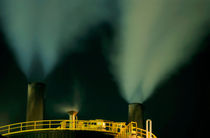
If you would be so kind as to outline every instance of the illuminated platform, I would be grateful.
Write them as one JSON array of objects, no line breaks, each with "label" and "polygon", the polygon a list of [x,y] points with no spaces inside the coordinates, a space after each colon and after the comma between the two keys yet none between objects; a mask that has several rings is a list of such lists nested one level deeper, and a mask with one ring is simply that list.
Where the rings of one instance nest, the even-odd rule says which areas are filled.
[{"label": "illuminated platform", "polygon": [[153,134],[151,132],[151,125],[147,125],[151,122],[151,120],[147,120],[147,124],[146,130],[139,128],[137,128],[137,123],[135,122],[131,122],[127,126],[125,122],[117,122],[101,120],[74,120],[76,121],[68,120],[42,120],[40,121],[35,121],[23,122],[4,126],[0,127],[0,134],[7,137],[12,138],[18,138],[20,137],[25,138],[29,137],[38,138],[50,138],[59,137],[63,138],[70,137],[68,138],[90,137],[111,138],[131,138],[129,137],[136,138],[158,138]]}]

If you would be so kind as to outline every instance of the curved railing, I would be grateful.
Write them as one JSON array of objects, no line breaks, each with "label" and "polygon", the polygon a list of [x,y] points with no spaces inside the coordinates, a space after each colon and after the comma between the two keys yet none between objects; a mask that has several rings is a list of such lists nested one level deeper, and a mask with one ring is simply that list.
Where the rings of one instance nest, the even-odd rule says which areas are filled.
[{"label": "curved railing", "polygon": [[[137,128],[137,126],[136,122],[131,122],[127,126],[125,122],[116,122],[101,120],[78,120],[74,121],[70,120],[42,120],[40,121],[33,121],[17,123],[0,127],[0,133],[4,136],[19,133],[34,131],[53,130],[78,130],[93,131],[97,131],[109,133],[112,133],[116,135],[116,137],[125,137],[129,136],[134,135],[144,138],[155,138],[157,137],[153,134],[143,129]],[[148,132],[150,135],[150,137],[147,136]]]}]

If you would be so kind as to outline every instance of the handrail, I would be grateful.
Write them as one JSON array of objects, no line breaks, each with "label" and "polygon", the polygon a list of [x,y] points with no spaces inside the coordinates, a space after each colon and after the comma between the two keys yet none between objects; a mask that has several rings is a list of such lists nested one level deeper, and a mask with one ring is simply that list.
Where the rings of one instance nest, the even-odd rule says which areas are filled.
[{"label": "handrail", "polygon": [[139,128],[137,128],[137,126],[136,122],[131,122],[127,126],[125,122],[117,122],[101,120],[78,120],[72,121],[74,120],[41,120],[39,121],[31,121],[18,123],[2,126],[0,128],[0,134],[4,136],[5,136],[13,134],[26,132],[33,131],[52,130],[78,130],[95,131],[106,132],[115,134],[119,137],[126,136],[134,135],[139,136],[146,138],[147,134],[151,134],[151,138],[157,138],[155,135],[143,129]]}]

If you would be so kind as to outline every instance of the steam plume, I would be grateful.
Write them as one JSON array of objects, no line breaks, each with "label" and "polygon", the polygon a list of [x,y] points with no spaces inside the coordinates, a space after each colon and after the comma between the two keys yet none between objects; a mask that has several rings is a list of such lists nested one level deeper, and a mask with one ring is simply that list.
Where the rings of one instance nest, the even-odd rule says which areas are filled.
[{"label": "steam plume", "polygon": [[117,42],[119,46],[118,56],[112,57],[114,65],[114,73],[120,85],[123,96],[128,102],[143,102],[151,95],[157,85],[162,81],[169,77],[171,73],[181,65],[190,59],[190,58],[196,50],[196,46],[203,34],[202,28],[209,20],[209,0],[132,0],[122,0],[121,6],[122,8],[122,13],[121,24],[119,30],[119,38]]},{"label": "steam plume", "polygon": [[80,84],[78,80],[76,80],[78,79],[74,80],[73,89],[72,87],[72,92],[70,93],[66,96],[68,100],[67,102],[58,104],[55,105],[55,111],[62,113],[66,113],[71,110],[75,110],[75,111],[79,112],[80,109],[82,104],[82,101],[81,96],[82,98],[81,94],[82,96],[81,89],[82,91]]},{"label": "steam plume", "polygon": [[35,56],[39,56],[40,61],[43,67],[43,71],[45,75],[49,73],[53,68],[60,58],[65,52],[73,48],[73,40],[79,36],[80,36],[86,31],[93,26],[105,20],[107,21],[111,21],[113,11],[108,4],[112,1],[110,0],[45,0],[0,0],[0,14],[5,32],[11,47],[23,72],[29,77],[30,68]]}]

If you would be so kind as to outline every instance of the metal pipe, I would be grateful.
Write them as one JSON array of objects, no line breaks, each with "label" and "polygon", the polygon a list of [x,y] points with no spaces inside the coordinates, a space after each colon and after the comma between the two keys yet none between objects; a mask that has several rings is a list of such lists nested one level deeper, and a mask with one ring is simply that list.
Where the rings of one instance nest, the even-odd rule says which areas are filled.
[{"label": "metal pipe", "polygon": [[75,128],[76,127],[75,123],[76,124],[75,120],[77,120],[77,116],[76,116],[78,112],[73,110],[70,111],[66,113],[68,113],[70,122],[69,127],[71,128]]},{"label": "metal pipe", "polygon": [[26,121],[32,121],[43,120],[44,118],[44,98],[45,84],[43,83],[37,82],[33,82],[28,84],[28,91],[27,102],[27,106]]},{"label": "metal pipe", "polygon": [[69,120],[71,120],[75,121],[76,120],[76,116],[78,112],[73,110],[69,111],[68,110]]},{"label": "metal pipe", "polygon": [[137,123],[137,127],[140,128],[144,129],[143,128],[143,105],[139,103],[130,103],[128,106],[129,110],[128,108],[128,121],[130,122],[132,121]]},{"label": "metal pipe", "polygon": [[146,121],[146,138],[152,138],[152,120],[148,119]]}]

